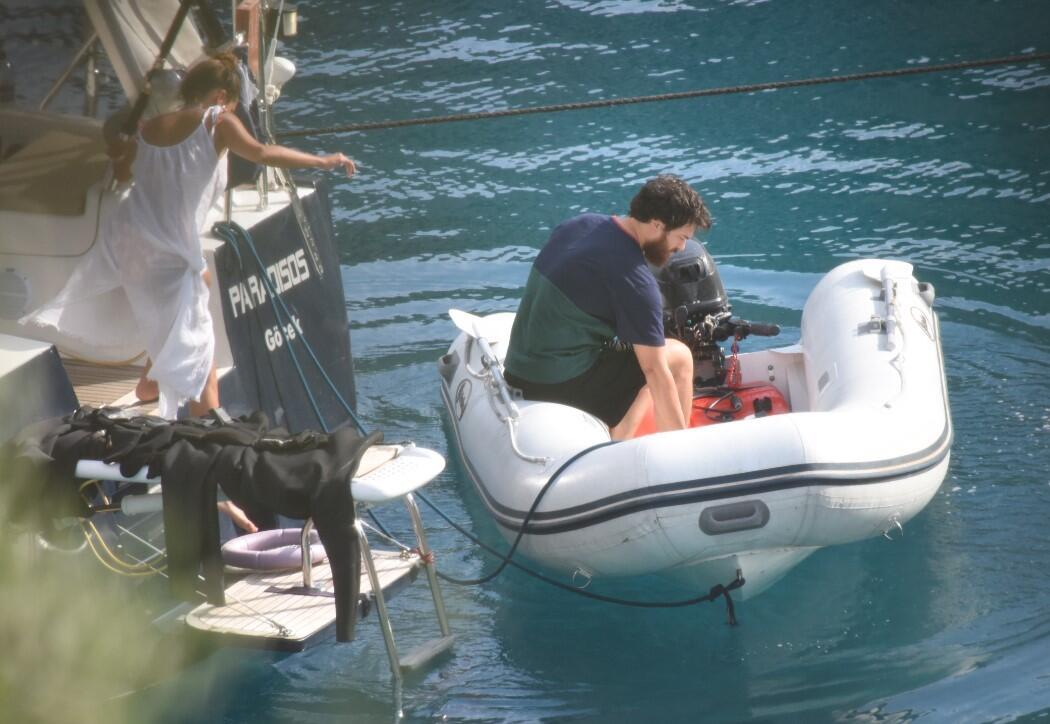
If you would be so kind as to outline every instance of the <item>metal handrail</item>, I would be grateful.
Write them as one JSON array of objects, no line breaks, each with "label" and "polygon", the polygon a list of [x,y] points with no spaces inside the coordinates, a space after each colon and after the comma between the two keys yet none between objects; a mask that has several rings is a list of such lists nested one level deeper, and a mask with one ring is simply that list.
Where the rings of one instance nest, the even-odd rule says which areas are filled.
[{"label": "metal handrail", "polygon": [[39,105],[39,110],[44,111],[68,80],[71,75],[84,60],[88,56],[99,37],[97,32],[93,31],[87,40],[64,71],[53,85]]},{"label": "metal handrail", "polygon": [[302,567],[303,585],[304,590],[313,588],[312,573],[312,560],[310,534],[313,528],[313,522],[312,518],[307,518],[304,522],[301,532],[301,538],[300,542]]}]

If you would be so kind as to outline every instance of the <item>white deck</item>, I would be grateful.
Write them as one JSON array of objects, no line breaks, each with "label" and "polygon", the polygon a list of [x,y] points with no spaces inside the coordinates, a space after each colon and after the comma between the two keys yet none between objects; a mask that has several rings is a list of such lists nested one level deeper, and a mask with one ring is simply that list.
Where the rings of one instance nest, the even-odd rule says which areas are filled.
[{"label": "white deck", "polygon": [[[331,570],[327,562],[313,566],[313,587],[330,595],[275,592],[269,589],[302,589],[302,571],[254,573],[226,588],[227,606],[202,604],[186,615],[186,622],[190,627],[211,634],[236,637],[241,645],[297,650],[303,649],[308,640],[334,624],[336,615]],[[372,550],[373,557],[383,590],[388,598],[402,585],[413,581],[422,565],[421,559],[414,555],[403,558],[399,552]],[[362,565],[361,595],[372,593],[371,585]]]}]

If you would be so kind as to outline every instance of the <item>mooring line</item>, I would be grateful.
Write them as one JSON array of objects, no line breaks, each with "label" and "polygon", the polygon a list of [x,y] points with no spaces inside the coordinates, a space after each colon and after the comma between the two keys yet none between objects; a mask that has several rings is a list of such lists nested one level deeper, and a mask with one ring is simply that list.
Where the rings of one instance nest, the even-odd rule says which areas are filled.
[{"label": "mooring line", "polygon": [[621,98],[616,98],[515,109],[509,109],[406,119],[357,123],[309,129],[287,130],[275,134],[280,139],[306,136],[347,133],[363,131],[530,115],[668,101],[792,88],[961,70],[975,68],[1050,60],[1050,53],[1031,53],[1004,57],[884,70],[793,80],[789,80]]}]

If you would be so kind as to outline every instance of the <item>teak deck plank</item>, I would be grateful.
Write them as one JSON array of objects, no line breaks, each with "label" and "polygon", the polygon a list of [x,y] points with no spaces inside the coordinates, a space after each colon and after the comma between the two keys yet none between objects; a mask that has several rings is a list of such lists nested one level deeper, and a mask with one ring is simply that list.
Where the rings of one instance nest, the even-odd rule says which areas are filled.
[{"label": "teak deck plank", "polygon": [[[335,600],[329,595],[306,595],[268,590],[296,588],[302,585],[302,571],[296,570],[284,572],[262,572],[252,574],[226,588],[226,606],[201,605],[186,615],[186,623],[192,628],[213,634],[223,634],[258,640],[258,645],[266,645],[267,640],[282,644],[301,644],[333,624],[335,620]],[[373,557],[382,588],[386,590],[408,576],[412,576],[421,564],[417,557],[404,558],[396,551],[372,550]],[[313,566],[313,587],[330,595],[333,590],[331,568],[326,562]],[[360,594],[368,594],[373,590],[362,566]]]},{"label": "teak deck plank", "polygon": [[105,365],[66,358],[62,360],[79,403],[95,406],[111,405],[133,392],[142,369],[139,365]]}]

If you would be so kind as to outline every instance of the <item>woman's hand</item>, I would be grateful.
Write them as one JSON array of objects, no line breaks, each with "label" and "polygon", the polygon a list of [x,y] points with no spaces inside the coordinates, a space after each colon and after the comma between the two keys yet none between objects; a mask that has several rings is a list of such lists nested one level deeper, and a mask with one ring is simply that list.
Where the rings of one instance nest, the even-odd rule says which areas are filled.
[{"label": "woman's hand", "polygon": [[324,164],[323,168],[326,170],[334,170],[341,167],[345,169],[347,177],[352,177],[356,171],[356,166],[353,160],[340,153],[323,156],[322,160]]},{"label": "woman's hand", "polygon": [[230,501],[222,501],[218,503],[218,509],[230,518],[233,523],[242,530],[251,533],[257,532],[258,528],[247,516],[243,510]]},{"label": "woman's hand", "polygon": [[113,174],[116,181],[122,184],[131,180],[132,174],[132,165],[135,159],[137,151],[137,143],[135,138],[120,134],[107,143],[107,153],[111,160],[113,167]]}]

